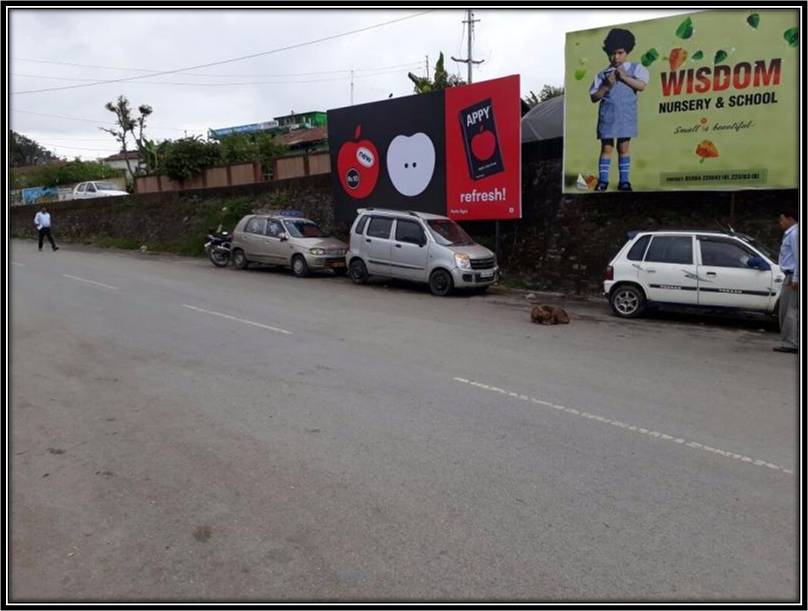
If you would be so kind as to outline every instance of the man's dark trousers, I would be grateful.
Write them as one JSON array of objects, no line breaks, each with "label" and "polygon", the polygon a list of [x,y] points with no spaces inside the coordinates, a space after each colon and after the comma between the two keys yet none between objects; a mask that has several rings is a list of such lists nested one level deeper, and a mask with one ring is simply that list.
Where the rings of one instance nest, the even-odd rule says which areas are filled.
[{"label": "man's dark trousers", "polygon": [[45,237],[46,235],[53,249],[56,250],[57,248],[54,241],[50,231],[50,227],[43,227],[38,230],[38,238],[39,250],[42,250],[44,236]]}]

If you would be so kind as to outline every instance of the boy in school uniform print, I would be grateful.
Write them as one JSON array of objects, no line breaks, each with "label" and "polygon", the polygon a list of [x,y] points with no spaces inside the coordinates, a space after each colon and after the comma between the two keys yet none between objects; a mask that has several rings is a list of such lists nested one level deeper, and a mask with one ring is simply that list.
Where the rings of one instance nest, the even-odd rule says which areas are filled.
[{"label": "boy in school uniform print", "polygon": [[605,191],[608,185],[610,164],[616,138],[619,160],[619,191],[632,191],[629,178],[630,166],[630,139],[637,136],[637,93],[644,90],[650,79],[649,71],[641,64],[627,61],[628,54],[635,48],[635,37],[629,30],[614,28],[608,34],[604,42],[603,49],[609,59],[609,66],[597,74],[589,90],[591,101],[599,103],[597,130],[597,137],[601,142],[598,182],[595,191]]}]

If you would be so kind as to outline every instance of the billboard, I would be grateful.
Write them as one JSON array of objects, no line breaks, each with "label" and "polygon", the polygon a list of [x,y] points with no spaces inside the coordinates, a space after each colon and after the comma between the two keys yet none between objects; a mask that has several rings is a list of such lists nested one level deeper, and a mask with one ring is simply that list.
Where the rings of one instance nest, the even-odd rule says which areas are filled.
[{"label": "billboard", "polygon": [[798,14],[797,10],[721,9],[577,32],[567,33],[565,52],[565,108],[563,193],[580,193],[622,190],[629,191],[774,189],[798,187],[798,125],[799,69]]},{"label": "billboard", "polygon": [[328,132],[337,222],[351,223],[359,207],[374,207],[429,212],[460,220],[486,220],[521,218],[521,156],[519,76],[510,76],[456,88],[342,108],[328,111]]},{"label": "billboard", "polygon": [[265,131],[278,128],[279,124],[277,120],[273,120],[264,122],[244,125],[217,129],[209,129],[209,137],[212,138],[218,139],[229,135],[251,133]]}]

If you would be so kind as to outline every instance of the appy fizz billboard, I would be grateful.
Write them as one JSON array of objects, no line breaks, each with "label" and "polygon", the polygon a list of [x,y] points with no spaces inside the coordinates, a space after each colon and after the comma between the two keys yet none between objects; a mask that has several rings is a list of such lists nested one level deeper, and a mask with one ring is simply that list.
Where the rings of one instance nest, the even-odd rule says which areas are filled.
[{"label": "appy fizz billboard", "polygon": [[352,222],[358,208],[372,207],[429,212],[448,216],[456,220],[500,220],[521,218],[521,150],[519,76],[510,76],[465,86],[337,109],[328,111],[329,142],[337,221]]}]

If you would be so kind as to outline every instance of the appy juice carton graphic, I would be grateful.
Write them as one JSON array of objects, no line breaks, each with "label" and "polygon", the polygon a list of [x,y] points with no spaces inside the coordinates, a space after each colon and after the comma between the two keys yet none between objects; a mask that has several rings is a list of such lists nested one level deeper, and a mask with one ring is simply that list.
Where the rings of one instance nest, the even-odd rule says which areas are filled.
[{"label": "appy juice carton graphic", "polygon": [[497,132],[493,106],[491,97],[459,110],[459,118],[470,176],[475,181],[504,171],[504,169]]}]

